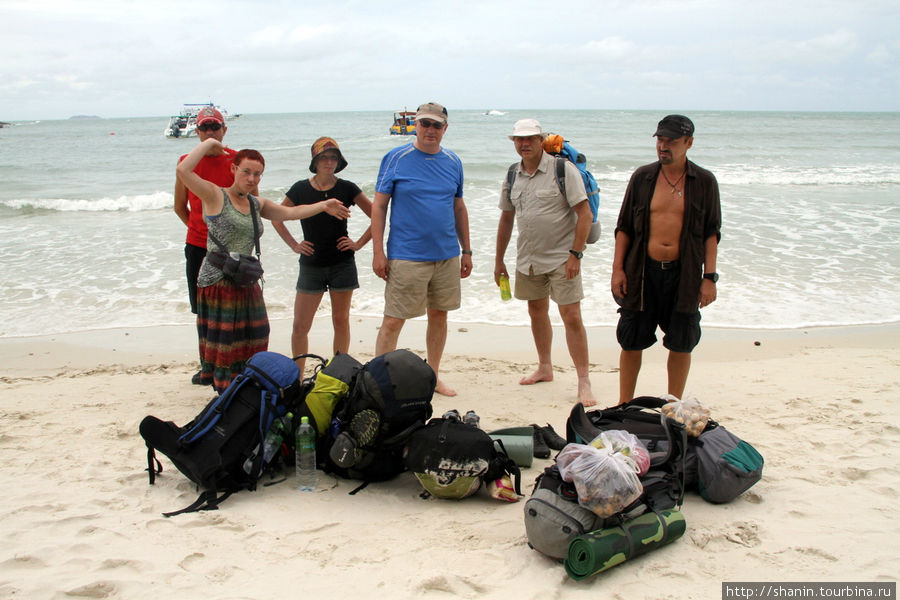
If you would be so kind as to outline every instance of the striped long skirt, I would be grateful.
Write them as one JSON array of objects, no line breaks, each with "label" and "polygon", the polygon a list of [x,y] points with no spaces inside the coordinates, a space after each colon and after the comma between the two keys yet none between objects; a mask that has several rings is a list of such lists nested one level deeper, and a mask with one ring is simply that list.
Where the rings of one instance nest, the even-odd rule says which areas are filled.
[{"label": "striped long skirt", "polygon": [[261,288],[258,284],[244,287],[235,286],[224,279],[210,286],[198,288],[197,302],[198,306],[197,324],[202,378],[212,378],[214,387],[219,394],[226,389],[234,377],[242,372],[247,361],[256,353],[267,350],[270,329]]}]

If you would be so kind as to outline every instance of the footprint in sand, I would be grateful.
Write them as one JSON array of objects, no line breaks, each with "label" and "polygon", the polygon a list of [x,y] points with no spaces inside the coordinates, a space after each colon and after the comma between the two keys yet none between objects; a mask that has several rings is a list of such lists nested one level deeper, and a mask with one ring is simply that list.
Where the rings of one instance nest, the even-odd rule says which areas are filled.
[{"label": "footprint in sand", "polygon": [[763,498],[758,493],[750,491],[745,493],[741,496],[741,499],[752,504],[759,504],[763,502]]},{"label": "footprint in sand", "polygon": [[442,592],[451,594],[455,596],[466,597],[473,591],[478,594],[484,594],[490,591],[491,588],[478,584],[466,578],[453,577],[452,580],[443,575],[437,575],[424,580],[417,587],[418,591],[426,593],[431,592]]},{"label": "footprint in sand", "polygon": [[725,539],[733,543],[742,545],[748,547],[754,547],[760,545],[761,542],[759,538],[757,525],[752,523],[743,522],[741,523],[735,523],[735,529],[725,534]]},{"label": "footprint in sand", "polygon": [[116,587],[113,583],[106,581],[99,581],[69,590],[65,592],[66,596],[78,598],[105,598],[117,595]]},{"label": "footprint in sand", "polygon": [[178,566],[186,571],[193,572],[206,558],[205,554],[196,552],[188,555],[178,563]]}]

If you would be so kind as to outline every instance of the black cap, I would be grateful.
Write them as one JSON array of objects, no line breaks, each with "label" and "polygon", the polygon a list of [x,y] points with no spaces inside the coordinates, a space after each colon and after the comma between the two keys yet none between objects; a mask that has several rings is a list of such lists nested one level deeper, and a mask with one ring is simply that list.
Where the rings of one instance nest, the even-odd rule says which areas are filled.
[{"label": "black cap", "polygon": [[694,132],[694,126],[691,120],[684,116],[680,115],[669,115],[660,120],[654,136],[661,137],[665,137],[675,139],[685,136],[691,137]]}]

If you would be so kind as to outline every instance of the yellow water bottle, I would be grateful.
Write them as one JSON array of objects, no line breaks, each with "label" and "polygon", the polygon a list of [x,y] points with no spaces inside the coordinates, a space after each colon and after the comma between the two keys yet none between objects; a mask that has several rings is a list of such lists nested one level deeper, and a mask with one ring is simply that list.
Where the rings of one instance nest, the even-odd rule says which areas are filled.
[{"label": "yellow water bottle", "polygon": [[501,274],[499,277],[499,283],[501,300],[506,301],[511,300],[512,297],[511,292],[509,280],[508,276],[505,274]]}]

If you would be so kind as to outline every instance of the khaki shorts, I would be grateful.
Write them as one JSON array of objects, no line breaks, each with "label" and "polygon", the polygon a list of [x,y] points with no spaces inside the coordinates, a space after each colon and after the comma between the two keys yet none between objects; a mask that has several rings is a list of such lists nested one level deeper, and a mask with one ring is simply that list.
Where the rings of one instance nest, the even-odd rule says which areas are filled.
[{"label": "khaki shorts", "polygon": [[408,319],[424,315],[427,309],[446,311],[459,309],[461,302],[460,266],[459,256],[442,261],[425,262],[398,260],[389,260],[389,273],[385,291],[385,316],[402,319]]},{"label": "khaki shorts", "polygon": [[557,305],[566,305],[580,302],[584,297],[581,274],[570,280],[566,280],[566,267],[565,263],[556,269],[548,273],[537,275],[516,271],[514,295],[517,299],[529,301],[542,299],[549,296]]}]

